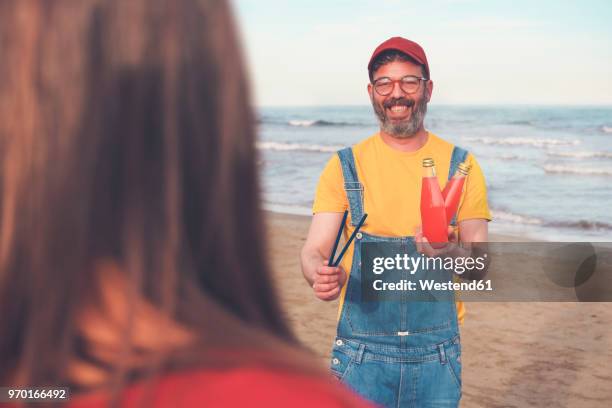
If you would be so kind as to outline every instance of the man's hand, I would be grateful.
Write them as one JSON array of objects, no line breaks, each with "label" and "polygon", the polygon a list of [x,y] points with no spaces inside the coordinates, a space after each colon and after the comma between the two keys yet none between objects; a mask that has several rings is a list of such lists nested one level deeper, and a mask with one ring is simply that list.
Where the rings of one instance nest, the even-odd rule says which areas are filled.
[{"label": "man's hand", "polygon": [[346,274],[342,268],[328,266],[328,261],[331,255],[331,251],[343,219],[343,213],[340,212],[336,213],[320,213],[314,214],[307,238],[301,253],[301,260],[302,272],[305,278],[314,291],[316,297],[327,301],[336,299],[339,295],[342,287],[345,283],[347,278]]},{"label": "man's hand", "polygon": [[421,225],[416,230],[415,237],[415,241],[417,252],[424,254],[429,257],[437,257],[447,255],[451,255],[457,252],[458,246],[458,239],[457,235],[452,227],[448,226],[448,243],[444,247],[440,248],[433,248],[430,244],[426,237],[423,235]]},{"label": "man's hand", "polygon": [[316,297],[322,300],[328,301],[335,300],[339,295],[342,288],[346,282],[347,276],[343,268],[339,266],[337,267],[328,266],[328,261],[324,261],[324,265],[318,267],[314,278],[313,289]]},{"label": "man's hand", "polygon": [[448,228],[448,243],[445,247],[436,249],[431,246],[427,239],[423,236],[421,227],[417,228],[415,234],[415,240],[417,251],[429,257],[439,257],[443,256],[458,257],[477,257],[484,256],[486,267],[481,270],[471,269],[462,274],[462,279],[473,280],[483,279],[487,272],[490,260],[486,255],[488,251],[488,227],[486,219],[469,219],[459,222],[460,237],[457,236],[452,227]]}]

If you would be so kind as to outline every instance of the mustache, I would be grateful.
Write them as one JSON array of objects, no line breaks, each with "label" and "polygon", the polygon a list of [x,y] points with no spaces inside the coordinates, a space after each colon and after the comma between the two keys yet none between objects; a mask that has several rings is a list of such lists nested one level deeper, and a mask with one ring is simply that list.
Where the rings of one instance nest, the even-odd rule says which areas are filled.
[{"label": "mustache", "polygon": [[402,105],[407,107],[410,108],[415,105],[415,101],[411,99],[403,98],[404,97],[400,98],[393,98],[388,100],[383,103],[384,108],[390,108],[393,106],[398,105]]}]

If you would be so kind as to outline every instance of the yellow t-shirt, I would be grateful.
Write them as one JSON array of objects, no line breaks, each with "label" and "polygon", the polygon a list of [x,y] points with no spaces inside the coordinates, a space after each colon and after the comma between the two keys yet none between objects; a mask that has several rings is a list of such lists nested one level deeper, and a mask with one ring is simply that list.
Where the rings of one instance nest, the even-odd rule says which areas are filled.
[{"label": "yellow t-shirt", "polygon": [[[353,151],[358,177],[364,188],[364,211],[368,216],[361,230],[367,233],[382,236],[397,237],[414,235],[416,228],[421,225],[420,205],[422,170],[422,159],[430,157],[434,159],[437,175],[442,189],[447,181],[453,145],[430,133],[424,146],[413,152],[404,152],[394,149],[385,143],[378,133],[353,146]],[[348,201],[344,187],[344,182],[339,156],[335,153],[327,164],[320,177],[313,206],[313,213],[328,212],[344,212],[348,207]],[[481,169],[471,153],[466,160],[472,167],[466,180],[457,215],[457,222],[478,218],[491,220],[487,199],[485,180]],[[341,263],[345,271],[350,274],[353,255],[353,244],[347,251]],[[344,238],[348,238],[354,229],[350,214],[344,229]],[[457,301],[458,323],[463,323],[465,308],[462,302]],[[339,311],[341,311],[347,285],[341,291]]]}]

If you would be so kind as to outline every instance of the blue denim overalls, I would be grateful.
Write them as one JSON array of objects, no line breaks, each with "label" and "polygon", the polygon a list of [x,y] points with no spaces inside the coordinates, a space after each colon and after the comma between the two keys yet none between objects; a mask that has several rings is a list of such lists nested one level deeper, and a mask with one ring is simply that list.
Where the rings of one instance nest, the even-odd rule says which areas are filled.
[{"label": "blue denim overalls", "polygon": [[[381,237],[361,232],[356,235],[351,271],[337,330],[337,335],[332,353],[331,369],[333,374],[362,396],[385,407],[457,407],[461,396],[461,349],[455,301],[419,302],[403,300],[371,302],[361,301],[361,244],[367,242],[383,242],[400,243],[402,248],[411,256],[418,256],[413,237]],[[352,149],[348,147],[338,152],[341,163],[353,226],[357,225],[363,214],[363,188],[358,179]],[[467,152],[455,146],[452,154],[449,175],[449,180],[456,170],[457,166],[467,158]]]}]

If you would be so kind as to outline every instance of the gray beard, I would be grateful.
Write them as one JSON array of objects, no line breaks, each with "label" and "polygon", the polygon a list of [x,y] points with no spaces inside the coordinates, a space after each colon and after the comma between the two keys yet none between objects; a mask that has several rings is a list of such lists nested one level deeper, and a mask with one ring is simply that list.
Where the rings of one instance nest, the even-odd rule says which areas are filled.
[{"label": "gray beard", "polygon": [[381,131],[382,131],[394,137],[403,139],[413,137],[422,127],[427,110],[427,102],[424,97],[413,106],[413,110],[409,118],[404,121],[393,123],[386,115],[384,107],[371,99],[372,105],[379,121]]}]

